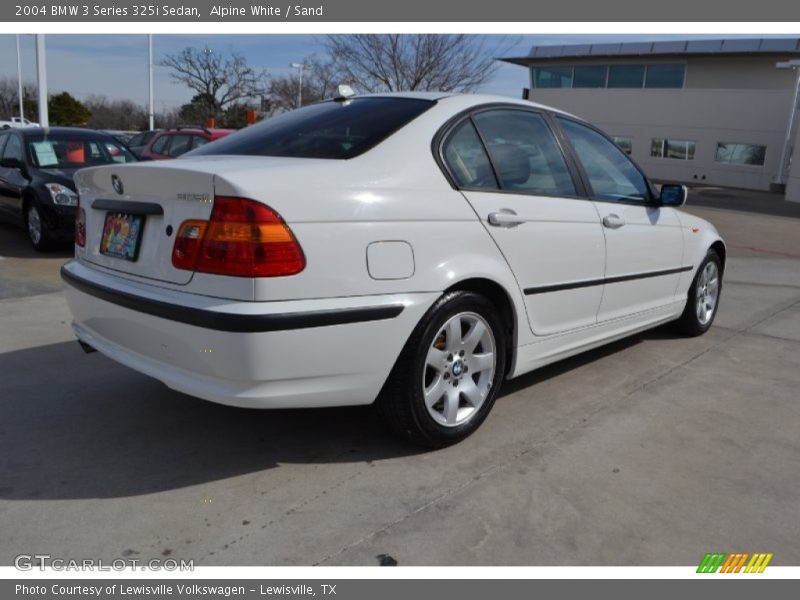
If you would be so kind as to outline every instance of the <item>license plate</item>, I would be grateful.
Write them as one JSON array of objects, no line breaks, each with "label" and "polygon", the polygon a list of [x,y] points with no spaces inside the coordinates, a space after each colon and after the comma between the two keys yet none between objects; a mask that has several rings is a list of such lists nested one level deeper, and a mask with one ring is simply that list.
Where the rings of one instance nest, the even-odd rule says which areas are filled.
[{"label": "license plate", "polygon": [[105,255],[130,261],[137,261],[144,223],[144,215],[110,212],[106,214],[100,246],[100,253]]}]

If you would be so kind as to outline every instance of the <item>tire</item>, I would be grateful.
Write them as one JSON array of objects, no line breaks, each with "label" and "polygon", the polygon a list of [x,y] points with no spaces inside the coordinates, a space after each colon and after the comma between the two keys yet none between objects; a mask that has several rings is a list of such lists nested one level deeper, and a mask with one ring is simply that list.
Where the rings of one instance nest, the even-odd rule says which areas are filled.
[{"label": "tire", "polygon": [[677,330],[689,337],[694,337],[704,334],[712,325],[716,315],[722,288],[722,264],[719,255],[713,250],[709,250],[706,256],[700,265],[688,292],[686,305],[683,313],[676,323]]},{"label": "tire", "polygon": [[28,237],[34,249],[40,252],[48,250],[52,245],[52,241],[51,236],[44,222],[42,214],[42,210],[37,200],[31,199],[25,206],[25,226]]},{"label": "tire", "polygon": [[496,306],[479,294],[467,291],[453,291],[442,296],[426,314],[412,333],[394,366],[377,400],[377,407],[384,420],[394,432],[418,445],[433,448],[448,446],[466,438],[480,426],[492,408],[506,369],[506,334]]}]

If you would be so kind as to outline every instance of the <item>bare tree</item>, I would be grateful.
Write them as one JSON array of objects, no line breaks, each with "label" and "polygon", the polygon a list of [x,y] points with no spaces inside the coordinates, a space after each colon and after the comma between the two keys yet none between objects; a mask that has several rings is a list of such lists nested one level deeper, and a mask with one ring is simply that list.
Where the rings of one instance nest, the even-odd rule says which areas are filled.
[{"label": "bare tree", "polygon": [[201,49],[188,47],[177,54],[165,56],[161,64],[174,70],[171,74],[174,79],[185,84],[208,104],[209,113],[217,118],[230,105],[242,100],[258,96],[262,90],[260,83],[266,75],[250,66],[242,55],[232,50],[228,58],[209,48]]},{"label": "bare tree", "polygon": [[90,95],[83,103],[92,113],[87,123],[89,127],[96,129],[127,130],[141,130],[147,128],[147,110],[145,106],[138,105],[131,100],[110,100],[106,97],[101,95]]},{"label": "bare tree", "polygon": [[394,91],[471,91],[490,80],[498,66],[492,56],[500,53],[499,47],[490,47],[485,37],[461,34],[355,34],[351,35],[328,35],[324,43],[334,63],[344,79],[341,83],[348,83],[365,92]]},{"label": "bare tree", "polygon": [[[333,63],[329,61],[324,61],[313,55],[303,59],[303,64],[308,65],[304,70],[302,81],[302,100],[304,105],[315,103],[334,96],[338,85],[342,82],[341,76]],[[269,102],[269,110],[265,111],[272,114],[289,110],[297,107],[298,88],[300,83],[299,76],[296,72],[281,76],[269,78],[267,90]]]},{"label": "bare tree", "polygon": [[[19,103],[17,78],[0,78],[0,119],[8,119],[10,116],[19,116]],[[35,120],[36,104],[35,92],[36,88],[34,84],[30,83],[23,83],[23,96],[24,108],[26,116],[32,120]]]}]

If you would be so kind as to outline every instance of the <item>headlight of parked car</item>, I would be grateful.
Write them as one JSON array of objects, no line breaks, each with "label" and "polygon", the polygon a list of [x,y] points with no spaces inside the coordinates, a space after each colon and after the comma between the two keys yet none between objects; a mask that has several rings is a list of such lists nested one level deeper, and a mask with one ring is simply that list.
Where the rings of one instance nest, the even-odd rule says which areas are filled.
[{"label": "headlight of parked car", "polygon": [[53,201],[56,205],[67,206],[77,206],[78,202],[78,195],[70,189],[60,184],[54,183],[49,183],[45,185],[49,192]]}]

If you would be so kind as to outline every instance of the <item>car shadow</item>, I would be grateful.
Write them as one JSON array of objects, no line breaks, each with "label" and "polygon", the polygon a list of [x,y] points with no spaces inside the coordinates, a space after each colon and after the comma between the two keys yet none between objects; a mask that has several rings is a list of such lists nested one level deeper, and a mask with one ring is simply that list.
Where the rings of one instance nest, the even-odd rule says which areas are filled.
[{"label": "car shadow", "polygon": [[[276,468],[281,464],[367,463],[428,452],[399,440],[386,430],[372,406],[300,410],[248,410],[213,404],[170,390],[161,383],[119,365],[97,353],[85,355],[73,341],[3,353],[0,359],[0,486],[0,498],[10,500],[42,500],[126,497],[159,492]],[[550,365],[503,384],[502,397],[639,344],[646,339],[666,339],[673,334],[659,328]]]},{"label": "car shadow", "polygon": [[38,252],[33,249],[25,231],[21,228],[7,223],[0,222],[0,256],[11,258],[71,258],[74,253],[74,245],[70,242],[65,242],[55,245],[53,248],[43,252]]}]

